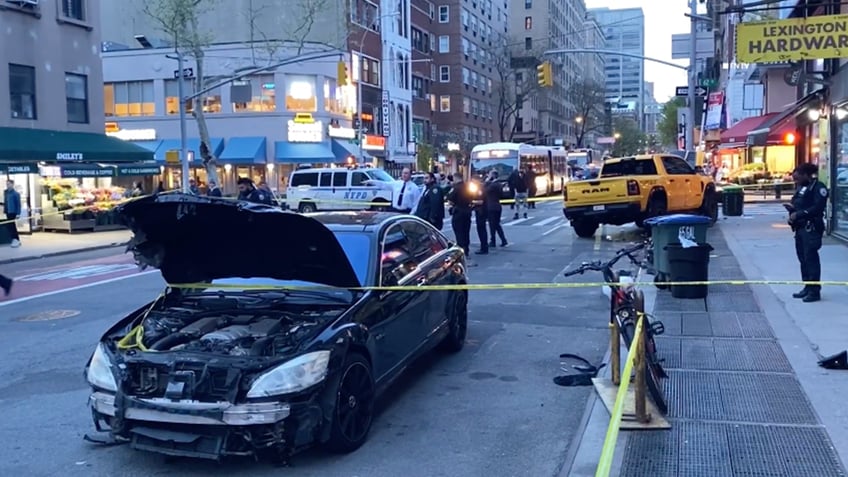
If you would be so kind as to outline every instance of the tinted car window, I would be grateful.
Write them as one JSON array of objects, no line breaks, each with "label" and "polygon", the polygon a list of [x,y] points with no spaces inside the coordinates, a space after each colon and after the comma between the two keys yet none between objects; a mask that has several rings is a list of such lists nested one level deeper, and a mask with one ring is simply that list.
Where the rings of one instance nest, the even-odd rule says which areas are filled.
[{"label": "tinted car window", "polygon": [[352,180],[351,185],[354,186],[360,186],[365,185],[362,183],[370,179],[365,173],[361,172],[354,172],[352,176]]},{"label": "tinted car window", "polygon": [[600,177],[630,176],[637,175],[657,175],[657,170],[654,160],[652,159],[624,159],[617,162],[606,162],[602,167]]},{"label": "tinted car window", "polygon": [[392,286],[396,284],[405,277],[415,271],[419,262],[415,258],[413,254],[414,249],[414,245],[408,238],[402,227],[398,225],[392,225],[385,235],[381,245],[380,266],[381,275],[380,282],[382,286]]},{"label": "tinted car window", "polygon": [[331,186],[332,180],[332,173],[326,172],[322,173],[321,172],[320,182],[320,186],[323,187],[327,187]]},{"label": "tinted car window", "polygon": [[291,187],[304,186],[318,186],[318,172],[310,172],[308,173],[300,173],[294,174],[291,180]]},{"label": "tinted car window", "polygon": [[694,174],[694,170],[690,167],[688,163],[681,159],[673,156],[663,156],[662,160],[665,168],[668,174],[675,175],[685,175]]},{"label": "tinted car window", "polygon": [[347,184],[347,180],[348,172],[333,172],[333,180],[332,185],[335,187],[345,187]]},{"label": "tinted car window", "polygon": [[412,253],[418,263],[425,261],[433,255],[444,249],[444,248],[436,238],[430,229],[422,224],[412,221],[405,221],[402,226],[413,248]]}]

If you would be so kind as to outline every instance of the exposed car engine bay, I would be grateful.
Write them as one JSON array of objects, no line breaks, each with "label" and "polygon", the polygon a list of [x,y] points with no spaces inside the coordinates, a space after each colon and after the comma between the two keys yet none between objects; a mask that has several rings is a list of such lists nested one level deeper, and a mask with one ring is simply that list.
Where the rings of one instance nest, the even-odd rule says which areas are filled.
[{"label": "exposed car engine bay", "polygon": [[182,351],[232,356],[274,357],[287,354],[301,341],[320,329],[320,325],[337,316],[342,311],[337,308],[328,310],[319,308],[302,310],[297,312],[262,309],[207,310],[190,307],[169,307],[162,310],[149,310],[139,324],[118,342],[118,347],[123,349],[136,348],[143,351],[162,352],[168,351],[173,352]]}]

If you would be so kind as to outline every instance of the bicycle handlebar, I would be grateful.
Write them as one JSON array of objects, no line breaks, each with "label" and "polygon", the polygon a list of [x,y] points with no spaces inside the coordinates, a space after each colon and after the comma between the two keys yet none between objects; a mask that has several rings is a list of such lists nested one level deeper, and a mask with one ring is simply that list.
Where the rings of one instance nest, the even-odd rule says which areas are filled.
[{"label": "bicycle handlebar", "polygon": [[582,274],[586,271],[604,271],[610,269],[621,259],[625,257],[628,257],[632,263],[638,266],[643,264],[633,256],[633,253],[645,248],[647,246],[647,242],[641,242],[641,243],[619,250],[612,259],[606,262],[598,260],[591,262],[584,262],[576,269],[563,273],[567,277]]}]

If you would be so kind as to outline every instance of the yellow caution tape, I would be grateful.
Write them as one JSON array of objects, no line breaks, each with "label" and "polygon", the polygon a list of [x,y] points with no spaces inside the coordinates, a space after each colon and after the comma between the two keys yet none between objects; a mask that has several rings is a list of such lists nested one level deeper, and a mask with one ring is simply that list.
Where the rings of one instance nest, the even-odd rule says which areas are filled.
[{"label": "yellow caution tape", "polygon": [[[508,283],[486,284],[399,286],[370,286],[347,288],[356,291],[457,291],[514,290],[537,289],[562,289],[602,287],[611,285],[605,282],[579,282],[575,283]],[[735,286],[754,285],[793,285],[848,286],[848,281],[813,281],[791,280],[710,280],[708,281],[670,281],[643,283],[643,285],[680,286],[727,285]],[[198,283],[180,283],[168,284],[169,288],[182,289],[204,289],[208,288],[217,289],[253,290],[338,290],[338,288],[319,284],[311,285],[237,284]]]}]

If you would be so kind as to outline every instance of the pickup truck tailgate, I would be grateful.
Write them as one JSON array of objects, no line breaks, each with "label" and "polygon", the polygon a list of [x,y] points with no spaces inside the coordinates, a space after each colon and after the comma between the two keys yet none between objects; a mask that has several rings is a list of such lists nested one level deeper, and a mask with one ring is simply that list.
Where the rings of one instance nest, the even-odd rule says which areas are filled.
[{"label": "pickup truck tailgate", "polygon": [[627,179],[616,177],[602,179],[575,181],[567,184],[567,197],[566,206],[574,206],[604,204],[612,204],[632,201],[634,198],[627,195]]}]

